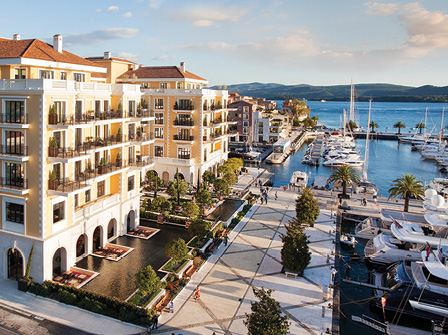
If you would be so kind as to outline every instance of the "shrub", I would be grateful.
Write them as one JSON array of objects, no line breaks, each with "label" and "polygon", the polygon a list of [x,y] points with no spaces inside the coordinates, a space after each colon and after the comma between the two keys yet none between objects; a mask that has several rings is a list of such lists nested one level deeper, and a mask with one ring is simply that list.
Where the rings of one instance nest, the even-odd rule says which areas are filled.
[{"label": "shrub", "polygon": [[57,300],[66,304],[68,304],[72,305],[76,303],[77,299],[76,295],[73,293],[71,293],[63,289],[59,289],[57,297]]}]

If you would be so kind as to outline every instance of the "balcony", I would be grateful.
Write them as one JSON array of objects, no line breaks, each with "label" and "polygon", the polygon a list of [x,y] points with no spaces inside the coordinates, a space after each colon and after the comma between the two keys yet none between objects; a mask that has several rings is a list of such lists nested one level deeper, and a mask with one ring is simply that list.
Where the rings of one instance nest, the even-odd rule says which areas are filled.
[{"label": "balcony", "polygon": [[0,189],[2,189],[2,191],[11,191],[12,193],[23,194],[21,195],[28,193],[29,189],[28,188],[28,179],[21,178],[5,177],[1,177],[0,180]]},{"label": "balcony", "polygon": [[175,119],[173,123],[176,126],[180,126],[193,127],[194,125],[194,123],[192,119]]},{"label": "balcony", "polygon": [[71,126],[76,125],[87,124],[99,121],[107,121],[133,117],[136,118],[146,118],[153,117],[153,111],[147,111],[141,114],[134,112],[134,116],[130,116],[127,111],[118,110],[116,111],[111,110],[106,112],[98,111],[89,111],[85,113],[65,114],[60,115],[50,114],[49,117],[49,124],[57,126]]},{"label": "balcony", "polygon": [[129,160],[129,166],[131,166],[131,168],[138,168],[138,169],[142,168],[147,167],[154,164],[155,162],[154,158],[152,157],[150,157],[138,158],[138,156],[136,160],[132,159]]},{"label": "balcony", "polygon": [[178,166],[185,166],[190,167],[194,166],[195,162],[194,158],[190,159],[183,159],[164,157],[153,157],[155,162],[159,163],[157,164],[162,164]]},{"label": "balcony", "polygon": [[182,135],[177,134],[173,135],[173,140],[176,141],[184,141],[193,142],[194,140],[194,136],[188,135]]},{"label": "balcony", "polygon": [[138,109],[135,111],[131,111],[128,113],[128,117],[130,118],[137,119],[141,119],[154,118],[154,111],[146,109]]},{"label": "balcony", "polygon": [[29,123],[28,118],[28,114],[23,114],[21,113],[17,114],[5,113],[1,113],[1,118],[0,123],[4,124],[13,125],[24,125]]},{"label": "balcony", "polygon": [[16,147],[11,146],[7,145],[2,145],[1,148],[1,154],[3,155],[10,156],[14,156],[21,157],[28,156],[28,146]]},{"label": "balcony", "polygon": [[219,125],[223,123],[223,122],[222,118],[217,118],[219,119],[215,119],[210,122],[213,123],[215,125]]},{"label": "balcony", "polygon": [[193,111],[194,109],[194,105],[192,104],[179,104],[175,103],[173,107],[174,110],[177,111]]},{"label": "balcony", "polygon": [[145,134],[140,134],[139,136],[139,133],[135,134],[129,134],[129,139],[132,144],[141,144],[147,142],[149,142],[155,139],[154,137],[154,133],[152,131],[151,133]]}]

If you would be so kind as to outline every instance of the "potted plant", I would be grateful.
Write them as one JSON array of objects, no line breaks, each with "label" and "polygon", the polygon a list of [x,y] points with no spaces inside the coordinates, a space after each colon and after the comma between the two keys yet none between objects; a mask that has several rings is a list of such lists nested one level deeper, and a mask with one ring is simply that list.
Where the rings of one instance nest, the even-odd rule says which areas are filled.
[{"label": "potted plant", "polygon": [[139,162],[141,161],[141,158],[140,151],[138,151],[136,152],[137,156],[136,154],[137,162]]},{"label": "potted plant", "polygon": [[137,127],[137,137],[141,137],[142,133],[143,127]]},{"label": "potted plant", "polygon": [[58,157],[59,150],[57,141],[55,137],[52,137],[50,141],[49,154],[50,157]]},{"label": "potted plant", "polygon": [[122,104],[120,103],[118,104],[117,113],[119,118],[122,118],[123,116]]},{"label": "potted plant", "polygon": [[33,242],[27,262],[26,269],[24,277],[19,279],[18,282],[18,289],[21,291],[26,292],[29,288],[32,282],[32,280],[30,277],[30,270],[31,262],[33,254],[34,247],[34,243]]},{"label": "potted plant", "polygon": [[103,174],[107,172],[107,161],[105,157],[103,157],[100,161],[100,167],[99,165],[98,170],[99,174]]},{"label": "potted plant", "polygon": [[122,130],[123,129],[119,128],[117,133],[117,137],[115,138],[117,138],[117,142],[122,142]]},{"label": "potted plant", "polygon": [[49,124],[54,125],[58,124],[57,115],[56,109],[54,105],[51,105],[49,109]]},{"label": "potted plant", "polygon": [[122,165],[122,158],[121,153],[117,153],[116,162],[117,167],[121,167]]},{"label": "potted plant", "polygon": [[190,100],[189,105],[189,109],[192,110],[194,109],[193,102],[194,101]]},{"label": "potted plant", "polygon": [[59,186],[59,182],[57,178],[55,170],[53,170],[50,172],[49,185],[49,189],[52,190],[57,190],[58,186]]},{"label": "potted plant", "polygon": [[174,105],[174,110],[178,110],[178,102],[176,101]]}]

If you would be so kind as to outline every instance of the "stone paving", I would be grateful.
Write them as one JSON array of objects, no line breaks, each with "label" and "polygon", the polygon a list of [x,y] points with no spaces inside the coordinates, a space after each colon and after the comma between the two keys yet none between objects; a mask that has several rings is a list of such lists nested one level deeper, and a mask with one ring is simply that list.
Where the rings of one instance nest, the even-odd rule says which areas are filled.
[{"label": "stone paving", "polygon": [[[230,235],[228,246],[221,246],[174,301],[174,313],[163,313],[159,320],[159,328],[151,334],[213,334],[247,334],[247,329],[244,325],[245,313],[250,313],[250,303],[255,300],[251,286],[275,289],[273,296],[280,304],[283,312],[290,316],[290,334],[320,334],[332,326],[332,310],[327,310],[327,305],[332,303],[332,292],[328,287],[331,277],[330,269],[334,261],[334,220],[330,211],[322,210],[314,227],[305,229],[310,241],[311,262],[304,273],[304,277],[287,277],[281,273],[282,268],[280,251],[282,245],[280,234],[285,233],[284,225],[295,216],[295,204],[296,192],[271,187],[268,205],[256,204]],[[192,295],[197,284],[201,287],[201,299],[196,303]],[[274,195],[277,190],[279,199],[274,201]],[[258,188],[253,188],[251,192],[258,193]]]}]

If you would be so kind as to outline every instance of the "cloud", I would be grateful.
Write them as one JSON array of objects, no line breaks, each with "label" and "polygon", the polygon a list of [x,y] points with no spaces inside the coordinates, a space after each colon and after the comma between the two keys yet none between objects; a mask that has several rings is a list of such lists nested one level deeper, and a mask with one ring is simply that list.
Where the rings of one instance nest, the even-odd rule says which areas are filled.
[{"label": "cloud", "polygon": [[116,12],[120,9],[119,8],[118,6],[110,6],[106,11],[107,13]]},{"label": "cloud", "polygon": [[123,58],[134,62],[138,62],[139,58],[139,56],[131,53],[125,52],[117,52],[115,56],[118,58]]},{"label": "cloud", "polygon": [[173,20],[176,21],[191,22],[193,26],[207,27],[215,24],[220,21],[228,21],[235,22],[241,20],[246,15],[249,10],[248,7],[237,5],[226,6],[222,5],[215,5],[207,3],[207,6],[192,6],[177,8],[176,11],[167,15]]},{"label": "cloud", "polygon": [[150,59],[151,61],[160,62],[164,62],[171,63],[175,62],[177,57],[173,56],[163,55],[159,56],[157,56]]},{"label": "cloud", "polygon": [[132,17],[132,12],[127,12],[121,15],[123,16],[121,17],[128,18]]},{"label": "cloud", "polygon": [[98,30],[89,33],[79,34],[70,34],[64,37],[64,42],[69,46],[81,44],[94,44],[110,40],[117,39],[124,39],[133,37],[138,31],[138,29],[130,28],[106,28]]},{"label": "cloud", "polygon": [[388,16],[392,15],[397,12],[399,7],[398,4],[392,4],[394,3],[387,4],[376,2],[368,1],[370,2],[365,3],[365,4],[368,8],[368,12],[373,15],[378,16]]},{"label": "cloud", "polygon": [[162,5],[164,1],[165,0],[148,0],[147,3],[150,8],[155,9],[159,9]]}]

